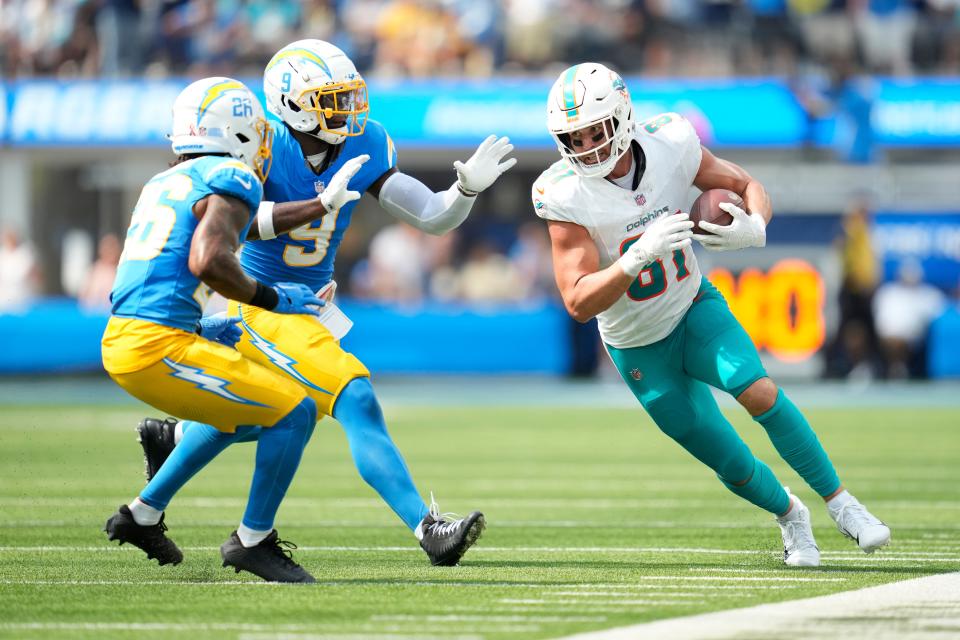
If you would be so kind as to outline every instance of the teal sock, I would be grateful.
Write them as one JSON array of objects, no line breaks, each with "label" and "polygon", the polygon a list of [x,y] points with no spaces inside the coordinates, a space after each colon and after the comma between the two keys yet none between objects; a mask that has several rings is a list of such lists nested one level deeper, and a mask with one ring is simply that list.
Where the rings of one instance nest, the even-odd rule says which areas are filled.
[{"label": "teal sock", "polygon": [[775,404],[763,414],[754,417],[766,430],[771,441],[780,455],[807,483],[819,495],[825,497],[835,492],[840,486],[839,478],[828,456],[811,427],[798,408],[780,389]]},{"label": "teal sock", "polygon": [[754,470],[749,480],[741,485],[735,485],[720,477],[721,481],[730,491],[757,506],[777,516],[786,512],[789,508],[790,500],[788,495],[770,468],[759,459],[754,458]]}]

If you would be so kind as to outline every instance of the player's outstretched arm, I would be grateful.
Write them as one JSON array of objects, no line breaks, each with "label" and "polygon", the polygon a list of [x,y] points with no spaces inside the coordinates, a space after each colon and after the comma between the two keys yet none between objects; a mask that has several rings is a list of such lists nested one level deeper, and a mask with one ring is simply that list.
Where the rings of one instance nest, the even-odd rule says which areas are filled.
[{"label": "player's outstretched arm", "polygon": [[192,240],[188,264],[191,273],[224,297],[282,313],[317,313],[316,307],[324,306],[324,302],[314,297],[311,291],[303,285],[279,285],[269,287],[249,277],[242,269],[236,253],[240,243],[239,238],[249,218],[249,208],[244,202],[231,196],[212,194],[198,203],[193,210],[199,221]]},{"label": "player's outstretched arm", "polygon": [[248,231],[247,240],[259,239],[268,240],[321,218],[325,215],[336,211],[349,202],[359,199],[362,193],[348,189],[349,182],[371,156],[364,154],[348,160],[334,175],[329,184],[318,197],[307,200],[279,203],[264,201],[260,204],[255,220]]},{"label": "player's outstretched arm", "polygon": [[371,188],[383,208],[394,217],[430,234],[441,235],[459,226],[467,217],[478,194],[492,185],[499,177],[516,163],[516,158],[504,159],[514,149],[507,137],[498,138],[492,134],[480,145],[475,153],[465,162],[455,161],[454,166],[457,173],[457,181],[446,191],[435,193],[428,187],[411,176],[398,172],[388,173]]},{"label": "player's outstretched arm", "polygon": [[748,247],[764,247],[766,240],[766,225],[772,217],[771,199],[762,184],[751,177],[749,173],[737,164],[717,157],[703,147],[701,164],[694,182],[695,186],[704,191],[718,188],[730,190],[740,194],[744,202],[744,209],[729,203],[720,204],[720,208],[734,216],[733,222],[726,227],[707,222],[701,222],[699,227],[710,233],[693,236],[707,249],[720,251],[727,250],[735,250]]}]

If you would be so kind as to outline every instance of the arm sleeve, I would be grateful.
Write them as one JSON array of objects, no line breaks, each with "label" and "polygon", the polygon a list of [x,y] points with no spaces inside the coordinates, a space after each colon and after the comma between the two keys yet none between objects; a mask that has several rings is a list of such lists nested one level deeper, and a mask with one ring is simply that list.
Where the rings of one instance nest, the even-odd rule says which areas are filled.
[{"label": "arm sleeve", "polygon": [[467,218],[476,198],[463,195],[455,183],[447,190],[436,193],[411,176],[398,172],[389,177],[380,190],[379,201],[382,207],[395,218],[429,234],[441,235],[455,229]]}]

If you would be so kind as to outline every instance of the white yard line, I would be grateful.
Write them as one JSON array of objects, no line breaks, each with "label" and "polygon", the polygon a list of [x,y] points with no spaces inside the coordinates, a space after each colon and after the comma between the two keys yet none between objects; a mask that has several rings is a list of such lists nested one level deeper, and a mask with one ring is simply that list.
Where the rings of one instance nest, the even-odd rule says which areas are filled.
[{"label": "white yard line", "polygon": [[602,622],[607,620],[607,616],[555,615],[501,615],[491,614],[487,615],[477,614],[464,615],[460,614],[431,614],[425,615],[397,614],[391,615],[386,614],[370,616],[370,621],[402,621],[440,623],[449,622],[532,622],[540,623],[559,622]]},{"label": "white yard line", "polygon": [[619,606],[626,605],[690,605],[689,601],[683,600],[675,600],[654,598],[632,599],[613,599],[605,600],[574,598],[560,598],[544,599],[540,598],[520,599],[505,598],[497,602],[508,604],[553,605],[566,605],[575,604],[598,605],[615,605]]},{"label": "white yard line", "polygon": [[733,638],[767,638],[787,635],[802,629],[803,638],[832,638],[849,636],[854,621],[857,636],[874,640],[954,638],[960,636],[960,573],[950,573],[915,579],[826,596],[697,615],[569,636],[566,640],[635,640],[662,638],[677,640],[723,640]]},{"label": "white yard line", "polygon": [[[0,623],[0,630],[17,631],[62,631],[66,632],[81,631],[171,631],[189,632],[208,631],[234,631],[243,632],[238,638],[269,638],[273,640],[280,638],[287,638],[299,640],[419,640],[423,638],[423,634],[369,633],[356,634],[316,633],[316,625],[279,625],[212,623],[54,623]],[[482,636],[470,635],[445,635],[431,632],[431,636],[445,640],[482,640]],[[530,626],[517,629],[523,631],[531,630]]]},{"label": "white yard line", "polygon": [[[471,555],[512,553],[525,554],[690,554],[717,555],[780,555],[776,552],[757,550],[702,548],[685,547],[679,548],[659,547],[495,547],[481,546],[474,548]],[[873,554],[863,554],[852,551],[823,551],[822,556],[826,561],[843,563],[850,562],[869,564],[895,562],[926,562],[930,563],[960,561],[960,552],[945,552],[900,551],[893,553],[883,551]],[[101,546],[46,545],[42,546],[0,546],[0,553],[72,553],[81,552],[102,553],[131,552],[130,548],[105,544]],[[307,552],[330,553],[348,552],[367,553],[374,552],[419,553],[420,549],[415,546],[299,546],[300,551]],[[181,548],[189,552],[213,552],[220,548],[213,546],[192,546]],[[716,569],[716,571],[740,571],[735,569]]]}]

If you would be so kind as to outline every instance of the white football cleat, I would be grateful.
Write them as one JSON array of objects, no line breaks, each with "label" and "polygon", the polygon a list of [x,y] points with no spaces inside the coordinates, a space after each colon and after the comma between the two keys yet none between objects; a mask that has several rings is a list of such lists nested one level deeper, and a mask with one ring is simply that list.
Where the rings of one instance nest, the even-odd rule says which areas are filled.
[{"label": "white football cleat", "polygon": [[837,525],[838,530],[847,537],[855,540],[861,549],[868,554],[889,543],[891,536],[890,529],[884,523],[874,516],[854,497],[848,494],[848,499],[836,509],[828,508],[829,513]]},{"label": "white football cleat", "polygon": [[785,487],[787,493],[791,500],[792,507],[786,516],[776,519],[781,529],[784,551],[784,563],[790,566],[807,567],[815,567],[820,565],[820,553],[813,535],[808,508]]}]

